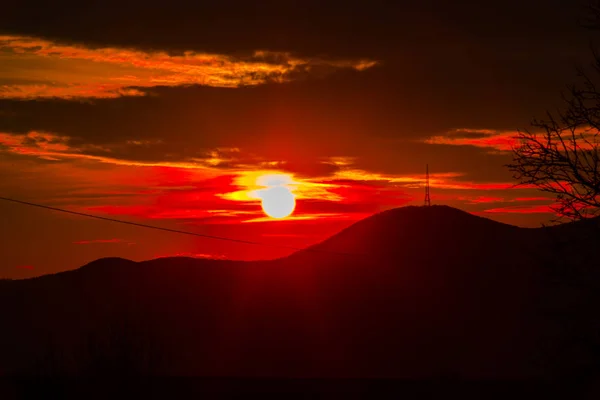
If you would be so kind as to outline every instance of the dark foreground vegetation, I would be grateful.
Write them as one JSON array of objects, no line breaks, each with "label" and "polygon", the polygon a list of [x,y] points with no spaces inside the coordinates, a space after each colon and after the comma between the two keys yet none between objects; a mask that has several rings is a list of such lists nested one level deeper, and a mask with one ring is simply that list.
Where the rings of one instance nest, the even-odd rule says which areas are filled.
[{"label": "dark foreground vegetation", "polygon": [[350,389],[355,396],[376,391],[462,390],[466,396],[477,390],[502,394],[502,387],[525,393],[559,393],[591,390],[600,381],[599,290],[596,219],[546,228],[524,229],[495,222],[444,206],[398,208],[370,217],[310,249],[279,260],[264,262],[239,262],[182,258],[160,259],[138,263],[122,259],[100,259],[77,270],[31,279],[0,282],[0,312],[3,322],[0,334],[0,369],[6,382],[38,382],[17,387],[21,390],[65,390],[75,393],[81,385],[103,383],[97,393],[111,389],[109,382],[119,382],[157,394],[164,390],[195,390],[215,392],[267,390],[318,393]]}]

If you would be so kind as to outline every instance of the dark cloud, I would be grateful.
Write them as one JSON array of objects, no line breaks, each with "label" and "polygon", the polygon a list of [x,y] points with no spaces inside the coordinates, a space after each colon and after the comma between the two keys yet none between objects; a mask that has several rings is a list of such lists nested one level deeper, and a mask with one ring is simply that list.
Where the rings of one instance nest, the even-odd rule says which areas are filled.
[{"label": "dark cloud", "polygon": [[[269,138],[276,134],[287,138],[307,140],[311,138],[335,137],[351,141],[354,135],[377,137],[421,137],[460,127],[491,129],[513,129],[528,124],[531,118],[560,103],[559,91],[574,76],[574,70],[566,67],[563,74],[544,77],[543,65],[522,67],[526,72],[513,71],[515,66],[506,65],[497,73],[514,75],[511,84],[496,83],[478,72],[458,71],[453,74],[440,67],[435,71],[415,71],[414,60],[408,58],[404,65],[384,64],[367,71],[340,71],[324,79],[310,79],[299,82],[239,89],[201,87],[153,89],[152,96],[111,99],[80,102],[52,100],[40,101],[0,101],[0,109],[12,115],[0,117],[0,130],[24,133],[29,130],[46,130],[74,137],[80,137],[97,144],[120,140],[161,139],[177,140],[183,138],[197,142],[239,143]],[[528,75],[536,72],[537,78],[529,79]]]},{"label": "dark cloud", "polygon": [[[67,146],[89,155],[145,162],[174,162],[192,159],[210,160],[209,152],[219,147],[240,148],[239,154],[219,155],[222,160],[211,167],[224,170],[269,161],[284,162],[277,166],[303,176],[333,175],[340,167],[322,160],[332,156],[357,157],[354,167],[374,173],[419,175],[428,161],[436,172],[465,172],[459,179],[504,182],[511,179],[503,165],[509,161],[510,154],[489,155],[489,149],[423,144],[422,139],[460,129],[459,137],[474,139],[485,137],[475,129],[514,130],[528,126],[530,120],[561,104],[559,91],[575,79],[575,65],[589,60],[588,33],[577,26],[585,1],[553,0],[549,1],[515,0],[492,2],[403,1],[398,2],[315,1],[257,2],[170,2],[158,8],[119,2],[56,2],[28,7],[27,1],[4,5],[0,20],[0,33],[29,35],[92,47],[114,46],[165,51],[180,55],[189,50],[227,54],[246,54],[259,49],[287,52],[301,56],[379,60],[381,65],[364,71],[349,70],[329,71],[330,66],[311,67],[311,74],[299,68],[293,82],[235,89],[202,86],[139,88],[149,95],[83,101],[61,100],[0,100],[0,133],[48,132],[65,138]],[[281,57],[273,53],[264,57]]]},{"label": "dark cloud", "polygon": [[[381,147],[381,140],[411,140],[444,133],[455,128],[513,130],[527,126],[531,119],[560,104],[559,91],[574,78],[574,65],[588,59],[588,34],[577,27],[577,17],[582,14],[581,2],[555,0],[542,3],[531,0],[497,2],[483,5],[476,2],[450,3],[442,0],[397,2],[219,2],[178,4],[174,1],[160,8],[110,2],[58,3],[28,7],[22,2],[6,5],[0,18],[0,31],[31,35],[94,46],[118,46],[165,50],[177,53],[187,50],[240,53],[263,49],[283,51],[304,55],[379,59],[382,65],[365,71],[343,70],[318,79],[318,73],[292,83],[237,89],[199,87],[143,89],[151,96],[96,100],[84,102],[59,100],[31,101],[0,100],[0,132],[46,131],[69,137],[72,146],[108,146],[116,156],[139,160],[175,160],[189,158],[216,147],[237,147],[267,160],[286,160],[299,171],[326,168],[317,162],[302,162],[301,157],[313,160],[332,155],[365,157],[365,153],[394,150]],[[397,144],[397,157],[403,154],[409,164],[415,159],[406,152],[417,145]],[[114,147],[130,141],[161,141],[155,145]],[[367,164],[391,164],[390,158],[371,156]],[[87,150],[103,156],[101,148]],[[451,149],[457,155],[466,151]]]},{"label": "dark cloud", "polygon": [[3,5],[0,27],[6,31],[37,35],[97,45],[113,45],[170,49],[174,52],[188,50],[241,52],[262,49],[292,51],[317,54],[330,52],[367,55],[389,55],[399,49],[391,44],[418,48],[425,42],[443,47],[467,36],[473,41],[484,43],[509,40],[517,42],[524,37],[539,41],[549,34],[558,37],[570,32],[581,11],[582,1],[554,0],[542,2],[538,0],[509,0],[487,3],[473,1],[449,2],[443,0],[375,1],[274,1],[248,2],[244,1],[212,2],[171,1],[159,7],[148,7],[142,2],[126,2],[111,0],[82,2],[58,0],[51,3],[23,0]]}]

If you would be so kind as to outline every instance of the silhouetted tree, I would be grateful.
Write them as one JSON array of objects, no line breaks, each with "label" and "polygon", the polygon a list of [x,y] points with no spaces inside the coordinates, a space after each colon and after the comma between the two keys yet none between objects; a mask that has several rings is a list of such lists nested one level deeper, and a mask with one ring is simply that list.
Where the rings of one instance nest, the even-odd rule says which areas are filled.
[{"label": "silhouetted tree", "polygon": [[[557,201],[553,208],[559,217],[575,220],[588,220],[579,229],[590,228],[585,236],[571,237],[567,231],[560,231],[550,237],[551,246],[545,247],[544,251],[551,284],[551,302],[547,301],[540,305],[540,310],[553,324],[553,328],[549,330],[548,347],[541,358],[545,365],[556,365],[561,372],[575,377],[598,376],[600,369],[600,321],[595,310],[600,301],[599,289],[599,263],[588,250],[597,248],[600,238],[600,226],[587,218],[600,216],[600,86],[600,55],[592,48],[593,59],[590,68],[577,68],[578,83],[570,85],[562,96],[564,103],[562,110],[554,113],[548,112],[544,120],[533,120],[531,129],[519,131],[516,144],[513,149],[513,161],[507,166],[521,185],[532,185],[545,192],[553,194]],[[589,4],[587,17],[582,23],[583,27],[592,30],[600,30],[600,1]]]},{"label": "silhouetted tree", "polygon": [[[565,109],[554,114],[548,113],[546,119],[533,121],[531,130],[520,131],[517,136],[517,144],[514,148],[514,155],[512,163],[508,165],[514,176],[521,184],[533,185],[541,190],[556,195],[557,202],[554,208],[559,216],[571,219],[580,219],[600,215],[600,89],[595,81],[600,77],[600,55],[593,50],[593,59],[591,72],[579,67],[577,72],[581,82],[575,85],[571,85],[563,96]],[[594,4],[589,6],[589,16],[582,24],[590,29],[600,29],[600,6]]]}]

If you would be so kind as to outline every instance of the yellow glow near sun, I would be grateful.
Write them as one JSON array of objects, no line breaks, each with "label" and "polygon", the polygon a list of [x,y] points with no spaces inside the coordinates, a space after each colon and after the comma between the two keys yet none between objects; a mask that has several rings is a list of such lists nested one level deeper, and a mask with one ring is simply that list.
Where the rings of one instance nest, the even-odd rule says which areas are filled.
[{"label": "yellow glow near sun", "polygon": [[[220,194],[219,197],[229,200],[244,202],[261,202],[262,211],[266,214],[265,219],[272,218],[279,219],[290,217],[294,212],[297,200],[314,199],[330,201],[340,201],[342,197],[329,189],[341,186],[337,184],[325,183],[312,180],[297,178],[293,174],[275,170],[255,170],[253,171],[239,171],[233,182],[240,190]],[[300,217],[294,215],[294,220]]]}]

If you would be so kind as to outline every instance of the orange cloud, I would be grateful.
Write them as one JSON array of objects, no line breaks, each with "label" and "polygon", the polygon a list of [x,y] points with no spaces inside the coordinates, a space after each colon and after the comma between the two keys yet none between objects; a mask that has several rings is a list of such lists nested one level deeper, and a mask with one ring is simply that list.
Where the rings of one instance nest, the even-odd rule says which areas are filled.
[{"label": "orange cloud", "polygon": [[32,131],[27,134],[21,135],[14,135],[0,132],[0,144],[14,153],[26,155],[43,155],[56,154],[71,151],[67,143],[70,138],[43,132],[38,132]]},{"label": "orange cloud", "polygon": [[511,151],[518,142],[515,136],[519,133],[515,131],[499,131],[483,129],[482,130],[470,129],[455,129],[443,135],[432,136],[424,141],[427,144],[465,146],[470,146],[493,149],[497,151]]},{"label": "orange cloud", "polygon": [[[401,184],[407,187],[419,187],[425,184],[425,174],[420,175],[404,176],[371,172],[357,168],[352,167],[350,163],[348,162],[341,164],[342,168],[334,173],[332,178],[338,180],[361,181],[383,181],[396,184]],[[443,173],[430,174],[430,183],[432,186],[436,185],[440,185],[452,178],[462,177],[463,173],[451,172]]]},{"label": "orange cloud", "polygon": [[467,197],[464,197],[460,196],[462,197],[458,197],[458,200],[466,200],[468,204],[476,204],[489,203],[506,202],[505,198],[501,197],[485,196]]},{"label": "orange cloud", "polygon": [[500,197],[482,195],[480,196],[461,196],[454,198],[449,198],[464,201],[468,204],[475,204],[498,203],[510,203],[533,202],[538,202],[542,201],[546,203],[552,199],[549,197],[518,197],[514,198]]},{"label": "orange cloud", "polygon": [[[423,141],[428,144],[462,146],[471,146],[490,149],[490,153],[497,152],[508,152],[522,144],[520,137],[521,134],[517,131],[499,131],[487,129],[454,129],[443,135],[435,135]],[[558,144],[558,137],[563,137],[566,150],[570,151],[576,148],[583,149],[594,149],[598,147],[597,138],[598,131],[594,128],[587,126],[582,126],[574,130],[574,132],[567,128],[552,135]],[[532,132],[532,138],[540,139],[544,144],[546,132]],[[571,140],[574,134],[576,141]]]},{"label": "orange cloud", "polygon": [[113,98],[123,96],[144,96],[144,89],[160,86],[174,86],[197,85],[220,87],[254,86],[270,82],[288,82],[298,73],[309,74],[314,67],[363,71],[377,65],[377,61],[364,59],[348,60],[332,60],[320,58],[303,58],[284,52],[257,51],[245,56],[235,56],[188,51],[176,55],[161,51],[152,52],[122,48],[89,48],[82,45],[64,44],[34,37],[7,35],[0,35],[0,64],[14,66],[0,70],[0,80],[9,82],[0,86],[0,98],[27,99],[56,97],[66,99],[89,98]]},{"label": "orange cloud", "polygon": [[[115,165],[132,166],[161,167],[173,167],[185,169],[195,169],[207,171],[207,173],[214,170],[211,168],[215,166],[214,159],[210,158],[201,159],[197,158],[190,159],[186,161],[170,162],[159,161],[155,162],[146,162],[129,160],[113,157],[88,154],[89,150],[100,150],[106,153],[111,153],[111,147],[101,147],[93,145],[82,145],[75,148],[69,144],[69,137],[57,135],[45,132],[32,131],[25,134],[13,134],[4,132],[0,132],[0,151],[4,150],[16,154],[37,157],[37,158],[55,161],[65,159],[91,161]],[[142,145],[145,143],[139,142],[129,142],[128,145]]]},{"label": "orange cloud", "polygon": [[[292,215],[285,218],[286,222],[291,221],[311,220],[322,219],[332,220],[333,219],[354,219],[354,216],[342,213],[310,213],[312,214],[296,215]],[[254,222],[271,222],[276,221],[271,218],[266,216],[244,220],[243,222],[249,223]]]},{"label": "orange cloud", "polygon": [[522,214],[545,213],[556,213],[549,205],[537,205],[535,206],[511,206],[484,210],[485,213],[501,213]]},{"label": "orange cloud", "polygon": [[217,259],[222,260],[227,258],[223,255],[219,254],[207,254],[203,253],[185,252],[174,252],[176,253],[164,254],[157,254],[152,257],[152,259],[162,258],[181,257],[199,258],[204,259]]},{"label": "orange cloud", "polygon": [[546,201],[550,198],[546,197],[517,197],[519,198],[514,199],[514,201],[523,202],[545,201]]},{"label": "orange cloud", "polygon": [[[465,174],[457,172],[448,172],[444,173],[436,173],[430,174],[430,187],[440,189],[473,190],[490,190],[523,189],[536,188],[532,185],[521,185],[516,187],[514,182],[494,182],[490,183],[484,182],[476,182],[464,181],[456,179],[464,176]],[[334,173],[333,179],[353,181],[379,181],[397,185],[405,188],[412,189],[423,188],[425,183],[425,174],[417,175],[395,175],[375,173],[359,169],[348,167]]]}]

